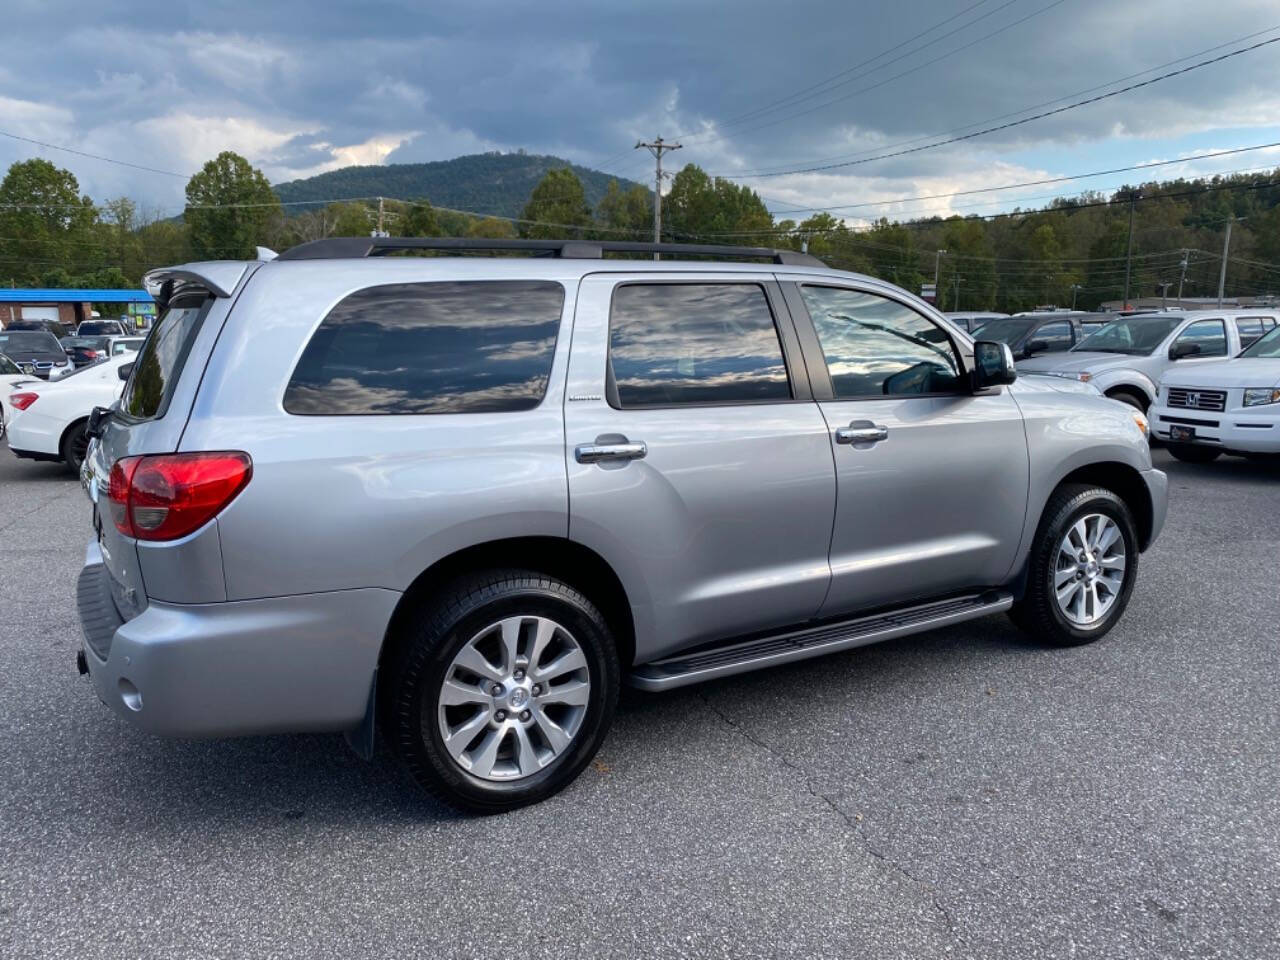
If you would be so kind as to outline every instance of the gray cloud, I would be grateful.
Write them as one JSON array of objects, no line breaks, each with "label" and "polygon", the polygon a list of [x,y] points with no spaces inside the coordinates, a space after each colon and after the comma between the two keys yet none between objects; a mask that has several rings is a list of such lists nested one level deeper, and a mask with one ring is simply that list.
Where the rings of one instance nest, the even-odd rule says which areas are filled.
[{"label": "gray cloud", "polygon": [[[883,66],[786,110],[714,127],[857,65],[962,9],[950,0],[919,0],[906,4],[687,2],[552,4],[546,2],[374,3],[345,7],[293,2],[179,5],[155,2],[60,4],[17,1],[6,5],[6,34],[12,39],[0,77],[0,129],[187,174],[222,147],[241,150],[278,182],[347,163],[438,159],[489,148],[551,152],[626,175],[645,177],[649,158],[630,149],[636,138],[687,132],[685,150],[675,158],[726,173],[864,152],[1054,99],[1269,26],[1276,17],[1273,0],[1227,0],[1212,9],[1184,2],[1069,0],[953,57],[945,52],[1049,4],[1050,0],[1022,0],[916,55],[902,55],[937,32],[876,62]],[[1049,151],[1104,144],[1113,156],[1117,137],[1139,138],[1132,155],[1148,160],[1140,139],[1172,138],[1194,130],[1275,126],[1280,97],[1280,61],[1273,47],[1133,94],[965,145],[846,169],[833,176],[763,181],[761,193],[803,204],[910,195],[988,182],[1001,151]],[[155,204],[179,205],[183,182],[0,139],[0,163],[41,153],[76,172],[86,190],[98,198],[124,192]],[[990,0],[937,33],[998,8],[1003,0]],[[928,62],[918,71],[856,96],[857,89]],[[1011,165],[1008,180],[1048,166]]]}]

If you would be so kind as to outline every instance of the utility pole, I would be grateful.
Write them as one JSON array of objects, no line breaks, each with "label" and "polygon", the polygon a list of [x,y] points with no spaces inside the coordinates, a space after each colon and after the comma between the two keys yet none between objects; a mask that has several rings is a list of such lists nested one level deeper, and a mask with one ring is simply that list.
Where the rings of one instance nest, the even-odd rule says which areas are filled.
[{"label": "utility pole", "polygon": [[1235,218],[1232,217],[1227,220],[1227,224],[1224,239],[1218,291],[1217,305],[1220,309],[1223,305],[1225,282],[1227,270],[1229,246],[1233,223]]},{"label": "utility pole", "polygon": [[934,285],[936,290],[940,277],[940,257],[948,252],[944,249],[940,249],[936,251],[935,260],[935,278]]},{"label": "utility pole", "polygon": [[1162,293],[1162,310],[1167,308],[1167,290],[1172,285],[1172,281],[1161,281],[1155,285],[1160,288]]},{"label": "utility pole", "polygon": [[1129,309],[1129,302],[1131,267],[1133,240],[1134,208],[1136,199],[1139,191],[1131,190],[1129,196],[1129,209],[1128,242],[1126,260],[1126,268],[1123,301],[1122,309]]},{"label": "utility pole", "polygon": [[1180,306],[1183,296],[1183,287],[1186,273],[1189,262],[1189,251],[1183,248],[1182,255],[1182,259],[1180,265],[1181,272],[1178,287],[1178,300]]},{"label": "utility pole", "polygon": [[384,229],[384,197],[377,197],[378,203],[377,227],[372,236],[379,238],[388,237],[389,235]]},{"label": "utility pole", "polygon": [[1071,284],[1072,296],[1072,302],[1071,309],[1074,313],[1076,309],[1077,297],[1078,292],[1084,288],[1079,284]]},{"label": "utility pole", "polygon": [[[661,243],[661,194],[663,174],[662,165],[663,153],[681,149],[682,145],[678,143],[673,144],[664,142],[662,136],[651,142],[638,141],[634,149],[645,148],[654,156],[656,163],[654,211],[654,244]],[[660,259],[659,254],[655,251],[654,260]]]},{"label": "utility pole", "polygon": [[953,275],[953,287],[954,291],[953,302],[953,310],[958,311],[959,309],[959,287],[965,278],[958,275]]}]

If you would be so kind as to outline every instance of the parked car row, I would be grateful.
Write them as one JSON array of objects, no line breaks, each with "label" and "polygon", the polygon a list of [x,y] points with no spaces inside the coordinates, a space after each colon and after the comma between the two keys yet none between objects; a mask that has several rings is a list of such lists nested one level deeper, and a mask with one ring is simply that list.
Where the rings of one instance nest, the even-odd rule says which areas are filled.
[{"label": "parked car row", "polygon": [[60,339],[69,336],[136,336],[138,332],[133,322],[127,318],[117,319],[103,319],[96,317],[81,322],[73,330],[59,320],[28,318],[14,319],[0,325],[0,331],[42,331],[50,333]]},{"label": "parked car row", "polygon": [[78,368],[121,354],[137,352],[143,341],[144,337],[134,336],[100,335],[77,335],[63,338],[60,342],[64,350],[71,358],[74,365]]}]

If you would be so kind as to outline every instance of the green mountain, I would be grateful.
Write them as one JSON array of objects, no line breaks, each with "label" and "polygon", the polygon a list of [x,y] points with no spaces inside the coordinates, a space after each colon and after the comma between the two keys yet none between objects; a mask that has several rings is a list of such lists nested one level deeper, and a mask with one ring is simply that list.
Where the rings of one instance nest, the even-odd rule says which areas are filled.
[{"label": "green mountain", "polygon": [[588,203],[594,208],[606,192],[609,181],[617,178],[623,191],[634,185],[632,181],[573,164],[554,156],[492,152],[427,163],[353,166],[273,186],[282,202],[339,200],[345,198],[382,196],[391,199],[407,200],[426,199],[434,206],[488,215],[519,217],[535,185],[550,170],[569,166],[582,182]]}]

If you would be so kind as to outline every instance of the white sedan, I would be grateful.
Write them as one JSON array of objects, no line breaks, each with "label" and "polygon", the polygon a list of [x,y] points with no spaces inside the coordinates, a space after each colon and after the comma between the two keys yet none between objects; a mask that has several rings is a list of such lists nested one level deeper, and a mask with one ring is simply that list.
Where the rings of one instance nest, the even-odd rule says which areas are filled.
[{"label": "white sedan", "polygon": [[107,407],[119,398],[123,389],[122,369],[135,361],[137,355],[125,354],[83,368],[54,383],[35,381],[9,394],[8,402],[16,411],[8,429],[10,450],[20,458],[66,463],[70,470],[77,473],[88,446],[88,439],[84,431],[90,413],[97,406]]},{"label": "white sedan", "polygon": [[1224,452],[1251,454],[1280,454],[1280,327],[1276,327],[1233,359],[1166,371],[1158,386],[1156,401],[1149,412],[1153,435],[1169,443],[1171,455],[1189,462],[1209,462]]},{"label": "white sedan", "polygon": [[8,424],[14,418],[16,411],[9,403],[9,394],[23,385],[30,384],[44,385],[44,382],[30,374],[24,374],[13,361],[4,355],[0,353],[0,439],[4,436]]}]

